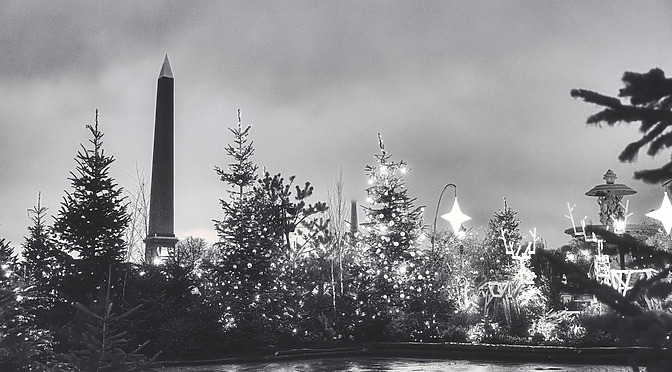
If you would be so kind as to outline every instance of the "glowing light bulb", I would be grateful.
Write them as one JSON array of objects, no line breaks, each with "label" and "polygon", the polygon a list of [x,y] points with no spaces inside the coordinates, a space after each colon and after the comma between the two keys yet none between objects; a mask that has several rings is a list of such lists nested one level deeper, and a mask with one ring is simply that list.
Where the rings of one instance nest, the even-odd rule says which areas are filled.
[{"label": "glowing light bulb", "polygon": [[613,222],[614,233],[620,235],[626,232],[626,222],[625,218],[621,217],[618,218]]}]

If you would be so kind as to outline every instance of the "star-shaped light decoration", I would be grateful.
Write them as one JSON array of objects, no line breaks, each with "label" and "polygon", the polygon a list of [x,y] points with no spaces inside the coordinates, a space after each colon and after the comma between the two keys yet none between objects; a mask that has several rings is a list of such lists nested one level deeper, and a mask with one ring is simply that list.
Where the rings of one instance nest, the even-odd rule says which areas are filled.
[{"label": "star-shaped light decoration", "polygon": [[661,221],[667,234],[669,235],[672,228],[672,204],[669,199],[667,192],[665,192],[662,203],[661,207],[657,210],[647,213],[646,216]]},{"label": "star-shaped light decoration", "polygon": [[458,234],[463,223],[471,219],[472,218],[468,216],[461,211],[457,198],[455,196],[455,201],[452,210],[448,213],[441,216],[444,219],[450,222],[452,228],[454,233]]}]

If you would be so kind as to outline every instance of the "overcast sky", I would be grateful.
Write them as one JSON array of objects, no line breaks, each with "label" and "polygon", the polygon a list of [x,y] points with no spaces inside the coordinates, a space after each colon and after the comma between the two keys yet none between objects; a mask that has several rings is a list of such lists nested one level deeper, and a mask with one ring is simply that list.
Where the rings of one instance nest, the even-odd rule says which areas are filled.
[{"label": "overcast sky", "polygon": [[[562,231],[570,226],[565,203],[577,204],[573,214],[598,222],[596,201],[583,193],[601,182],[606,169],[614,169],[620,181],[640,192],[630,199],[631,223],[645,219],[644,213],[659,207],[664,189],[631,179],[635,170],[665,163],[666,157],[651,160],[643,153],[635,164],[618,164],[617,156],[623,147],[638,136],[637,127],[587,128],[585,118],[597,108],[569,97],[571,88],[587,88],[611,95],[617,94],[624,71],[644,72],[657,66],[672,74],[672,7],[669,2],[595,1],[359,1],[123,2],[48,2],[0,1],[0,235],[19,247],[30,223],[26,211],[36,203],[39,190],[51,216],[58,212],[79,145],[89,139],[85,124],[92,124],[98,108],[106,152],[116,157],[111,174],[123,187],[132,188],[136,165],[150,174],[156,83],[164,54],[168,53],[175,78],[176,176],[176,236],[198,235],[212,242],[215,238],[212,221],[222,216],[218,200],[227,193],[212,168],[229,163],[223,147],[233,139],[226,127],[236,125],[236,109],[241,108],[244,124],[251,124],[257,164],[271,172],[297,176],[298,182],[310,181],[316,188],[316,200],[325,200],[342,166],[346,198],[365,202],[366,175],[364,169],[379,151],[377,133],[381,132],[388,152],[408,162],[407,188],[419,205],[426,205],[425,222],[431,225],[440,191],[446,183],[458,184],[461,209],[473,218],[467,226],[484,227],[506,198],[521,220],[524,233],[534,227],[552,248],[570,240]],[[453,201],[447,192],[439,214],[447,213]]]}]

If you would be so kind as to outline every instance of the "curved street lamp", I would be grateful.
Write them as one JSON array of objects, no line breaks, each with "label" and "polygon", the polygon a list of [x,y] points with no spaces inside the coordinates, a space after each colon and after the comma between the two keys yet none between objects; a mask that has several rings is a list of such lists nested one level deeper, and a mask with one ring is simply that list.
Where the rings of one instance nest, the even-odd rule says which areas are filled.
[{"label": "curved street lamp", "polygon": [[454,203],[450,212],[441,216],[443,218],[450,222],[452,228],[454,233],[458,238],[462,238],[461,229],[463,223],[471,219],[472,218],[468,216],[461,211],[457,198],[457,185],[450,183],[445,185],[440,194],[438,201],[434,219],[432,237],[431,239],[432,249],[434,249],[435,244],[436,226],[438,214],[442,197],[448,187],[454,187]]}]

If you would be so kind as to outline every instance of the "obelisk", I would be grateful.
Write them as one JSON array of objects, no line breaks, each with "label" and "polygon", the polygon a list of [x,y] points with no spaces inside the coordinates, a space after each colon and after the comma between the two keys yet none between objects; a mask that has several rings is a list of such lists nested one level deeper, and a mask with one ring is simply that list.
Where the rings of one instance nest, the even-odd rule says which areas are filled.
[{"label": "obelisk", "polygon": [[174,82],[171,67],[166,53],[158,79],[155,116],[153,154],[151,180],[148,235],[145,241],[145,263],[153,263],[161,249],[173,249],[178,240],[174,234]]}]

